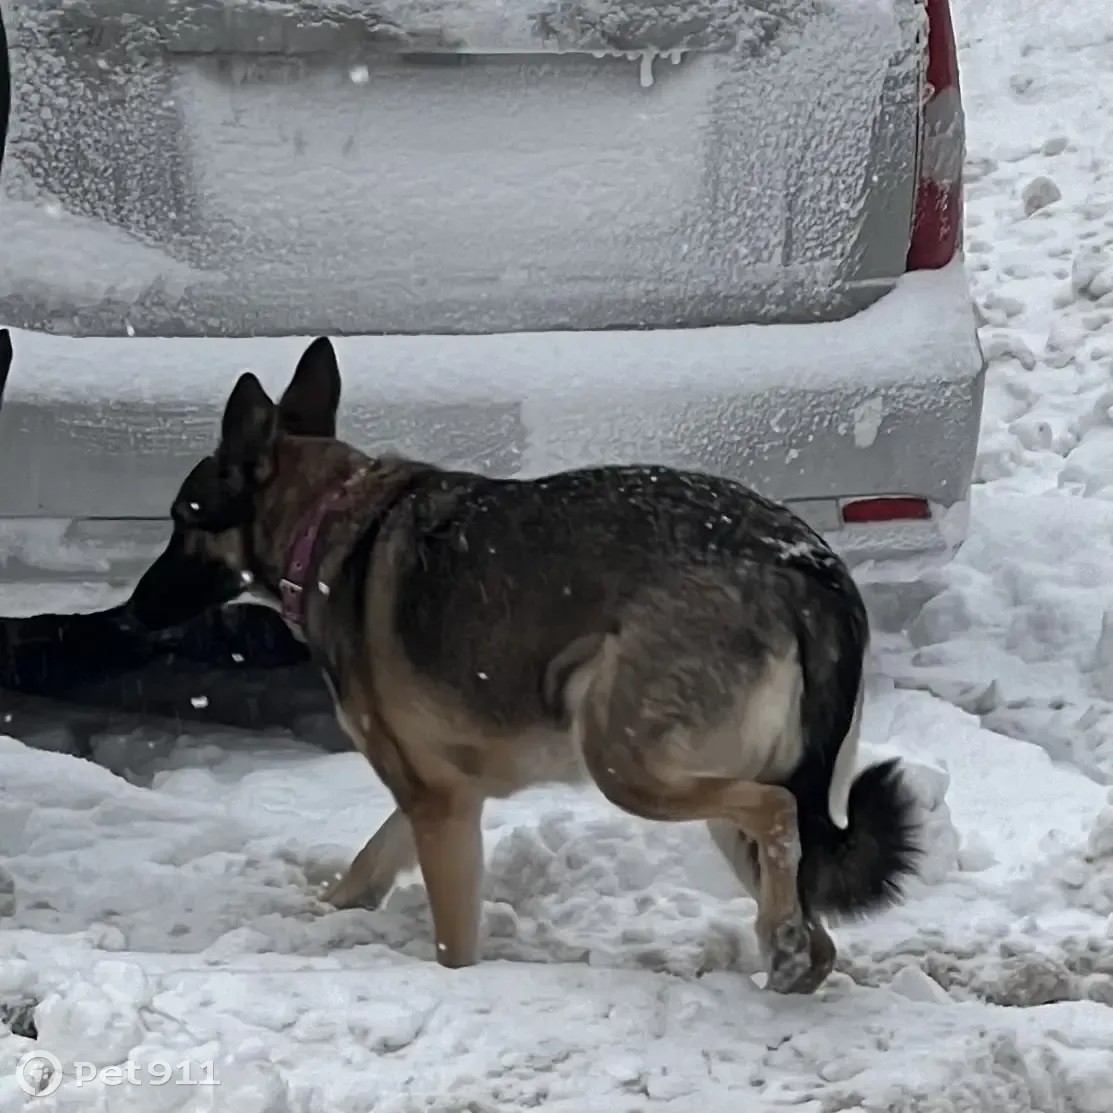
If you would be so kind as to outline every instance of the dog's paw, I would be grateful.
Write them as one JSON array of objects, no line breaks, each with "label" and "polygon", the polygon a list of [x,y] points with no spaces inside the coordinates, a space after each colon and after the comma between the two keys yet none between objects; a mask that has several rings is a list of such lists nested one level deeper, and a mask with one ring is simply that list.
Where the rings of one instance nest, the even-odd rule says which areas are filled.
[{"label": "dog's paw", "polygon": [[833,941],[825,928],[819,923],[809,925],[810,941],[810,968],[787,992],[795,994],[810,995],[815,993],[824,983],[834,969],[837,957],[837,950]]},{"label": "dog's paw", "polygon": [[813,992],[818,985],[809,990],[804,987],[810,983],[813,969],[811,932],[803,920],[794,919],[777,924],[766,934],[763,943],[768,974],[768,988],[781,994],[807,992]]},{"label": "dog's paw", "polygon": [[376,889],[354,885],[346,874],[325,882],[318,890],[318,899],[326,905],[329,910],[345,910],[357,908],[372,911],[378,909],[386,895]]},{"label": "dog's paw", "polygon": [[779,925],[764,936],[763,951],[769,971],[767,987],[779,993],[809,995],[814,994],[825,982],[835,967],[837,956],[837,949],[830,935],[821,922],[809,923],[792,919]]},{"label": "dog's paw", "polygon": [[309,897],[317,914],[325,914],[341,909],[361,907],[360,894],[351,892],[352,886],[348,880],[346,867],[337,868],[341,863],[317,861],[303,864],[303,868]]}]

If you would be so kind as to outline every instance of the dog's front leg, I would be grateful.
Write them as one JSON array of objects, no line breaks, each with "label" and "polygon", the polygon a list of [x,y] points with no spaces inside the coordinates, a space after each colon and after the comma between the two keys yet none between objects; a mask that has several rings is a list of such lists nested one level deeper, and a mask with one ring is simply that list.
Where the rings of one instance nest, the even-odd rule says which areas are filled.
[{"label": "dog's front leg", "polygon": [[481,826],[483,798],[463,793],[425,790],[415,798],[407,812],[413,831],[417,855],[428,895],[434,928],[437,961],[443,966],[456,968],[476,964],[478,956],[483,870],[483,850]]},{"label": "dog's front leg", "polygon": [[396,808],[358,853],[343,877],[328,886],[322,895],[322,899],[340,910],[358,907],[377,908],[385,898],[397,880],[398,875],[418,864],[417,851],[410,822],[404,813]]}]

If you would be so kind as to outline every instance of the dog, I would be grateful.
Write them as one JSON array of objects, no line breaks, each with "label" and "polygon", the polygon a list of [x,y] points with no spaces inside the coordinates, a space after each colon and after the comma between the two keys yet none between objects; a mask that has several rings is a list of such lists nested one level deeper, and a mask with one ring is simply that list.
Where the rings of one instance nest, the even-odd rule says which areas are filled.
[{"label": "dog", "polygon": [[393,456],[371,458],[335,437],[342,381],[333,346],[323,336],[308,345],[277,404],[250,371],[239,378],[225,405],[218,444],[187,476],[171,506],[173,529],[167,547],[140,579],[127,605],[132,619],[151,631],[183,622],[205,609],[248,600],[278,609],[324,675],[340,723],[390,792],[397,807],[324,897],[336,907],[376,906],[403,870],[419,865],[430,903],[438,962],[453,969],[478,962],[483,853],[480,817],[485,803],[533,785],[592,781],[610,802],[634,816],[668,822],[701,821],[757,904],[756,931],[770,990],[811,994],[832,971],[837,953],[823,920],[864,917],[898,902],[921,852],[916,804],[896,759],[856,770],[869,627],[864,603],[846,566],[821,537],[792,512],[732,480],[659,466],[602,466],[531,479],[496,479]]}]

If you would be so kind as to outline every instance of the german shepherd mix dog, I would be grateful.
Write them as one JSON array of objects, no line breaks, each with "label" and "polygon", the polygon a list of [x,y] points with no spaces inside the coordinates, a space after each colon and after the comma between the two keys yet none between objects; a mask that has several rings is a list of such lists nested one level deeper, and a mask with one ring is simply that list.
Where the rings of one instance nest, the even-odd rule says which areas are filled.
[{"label": "german shepherd mix dog", "polygon": [[324,672],[341,723],[393,796],[397,807],[324,897],[339,908],[382,901],[401,871],[419,864],[430,900],[439,963],[451,968],[478,961],[484,802],[539,783],[593,781],[611,802],[635,816],[664,821],[702,820],[758,905],[757,932],[772,990],[812,993],[832,970],[836,953],[821,916],[862,916],[895,902],[919,854],[916,806],[895,760],[855,772],[868,624],[862,600],[844,564],[802,520],[733,481],[661,467],[599,467],[530,480],[498,480],[398,458],[370,458],[335,438],[341,378],[332,345],[323,337],[310,344],[277,405],[250,372],[241,376],[227,401],[218,448],[191,471],[172,504],[172,540],[137,586],[129,605],[134,618],[151,630],[174,625],[211,606],[249,599],[279,608]]}]

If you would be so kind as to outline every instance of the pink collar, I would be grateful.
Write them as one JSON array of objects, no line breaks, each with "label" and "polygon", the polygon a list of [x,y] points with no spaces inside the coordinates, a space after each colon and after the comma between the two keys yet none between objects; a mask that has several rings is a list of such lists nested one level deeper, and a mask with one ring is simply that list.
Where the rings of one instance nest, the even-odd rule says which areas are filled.
[{"label": "pink collar", "polygon": [[[299,627],[304,626],[307,601],[305,591],[311,576],[315,575],[318,563],[316,549],[321,530],[329,516],[349,509],[350,498],[359,482],[366,476],[368,469],[362,466],[339,486],[330,492],[308,511],[289,551],[285,576],[278,582],[282,612],[285,619]],[[322,584],[316,583],[317,590],[321,590]]]}]

